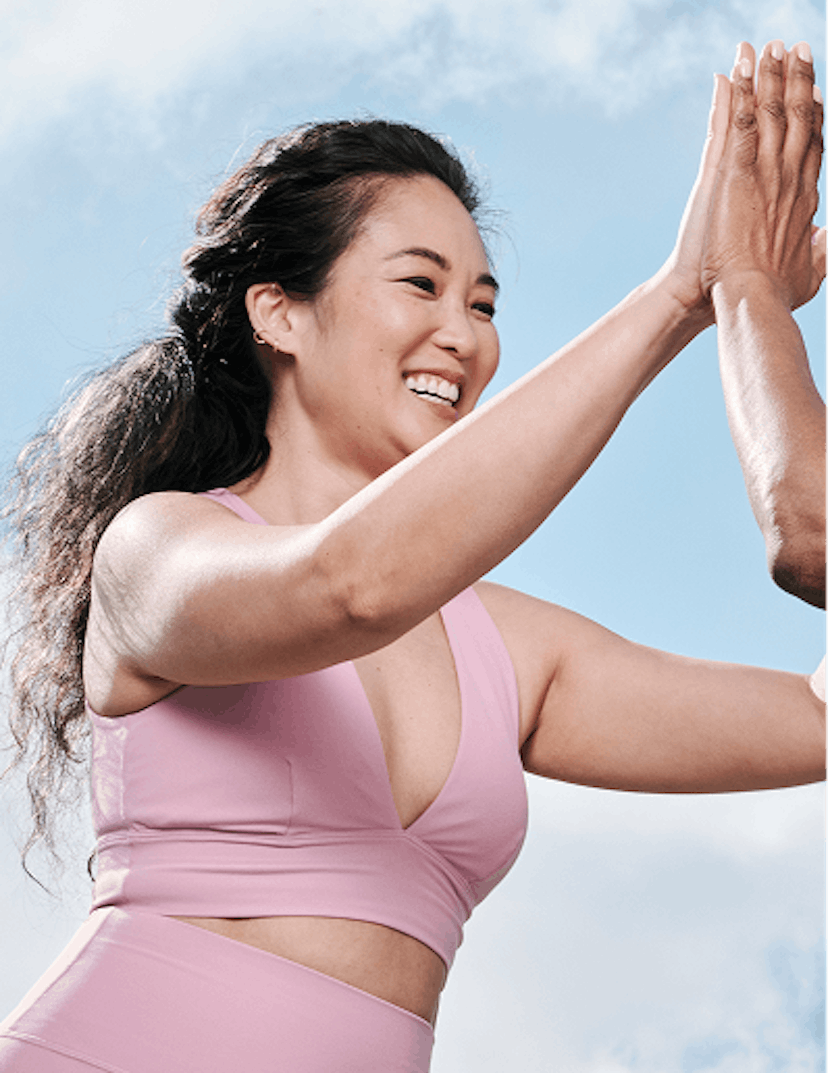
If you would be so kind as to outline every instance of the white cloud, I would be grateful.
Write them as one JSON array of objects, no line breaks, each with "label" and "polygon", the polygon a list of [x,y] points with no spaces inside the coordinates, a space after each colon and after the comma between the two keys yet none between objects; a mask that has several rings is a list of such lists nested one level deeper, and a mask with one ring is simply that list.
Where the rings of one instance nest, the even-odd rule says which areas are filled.
[{"label": "white cloud", "polygon": [[820,951],[823,787],[750,794],[672,797],[597,791],[531,779],[530,840],[511,877],[477,910],[450,980],[441,1015],[452,1032],[439,1036],[434,1073],[519,1069],[527,1073],[558,1069],[565,1073],[776,1073],[816,1073],[824,1068],[819,1023],[824,970]]},{"label": "white cloud", "polygon": [[45,124],[81,107],[95,111],[113,107],[135,115],[162,111],[184,94],[220,88],[254,72],[263,94],[313,100],[340,87],[357,73],[366,84],[401,93],[426,109],[454,101],[485,101],[495,95],[532,96],[564,101],[573,94],[594,100],[609,112],[626,110],[657,92],[673,89],[713,66],[727,64],[738,38],[810,37],[819,49],[822,35],[821,12],[808,0],[726,0],[720,3],[678,3],[661,0],[469,0],[423,0],[415,6],[404,0],[325,0],[299,5],[290,0],[249,0],[240,4],[222,0],[134,0],[114,4],[107,0],[69,0],[23,6],[8,0],[0,6],[4,23],[0,85],[0,141],[35,133]]},{"label": "white cloud", "polygon": [[597,837],[636,837],[651,844],[666,843],[678,838],[741,862],[769,858],[781,852],[800,852],[819,843],[823,825],[824,788],[819,784],[792,789],[713,795],[655,795],[586,789],[568,784],[531,779],[531,814],[533,827],[557,832],[570,838],[588,840]]}]

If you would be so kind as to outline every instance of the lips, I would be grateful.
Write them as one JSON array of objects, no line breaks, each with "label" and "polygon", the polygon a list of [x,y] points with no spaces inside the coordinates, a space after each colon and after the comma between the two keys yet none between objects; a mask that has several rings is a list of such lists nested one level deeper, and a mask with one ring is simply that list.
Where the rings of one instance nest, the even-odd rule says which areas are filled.
[{"label": "lips", "polygon": [[415,373],[404,376],[404,382],[407,388],[415,394],[453,407],[458,401],[461,393],[459,384],[432,373]]}]

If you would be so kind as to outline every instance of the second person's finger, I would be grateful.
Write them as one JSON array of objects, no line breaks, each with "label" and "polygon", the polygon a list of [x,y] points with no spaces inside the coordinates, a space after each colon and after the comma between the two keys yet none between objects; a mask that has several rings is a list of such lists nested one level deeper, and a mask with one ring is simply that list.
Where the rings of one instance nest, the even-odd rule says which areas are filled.
[{"label": "second person's finger", "polygon": [[755,63],[755,54],[753,48],[745,41],[738,46],[736,60],[731,77],[731,92],[730,115],[727,152],[734,154],[737,164],[743,167],[751,167],[756,163],[758,147],[758,128],[753,78]]},{"label": "second person's finger", "polygon": [[812,193],[814,200],[814,212],[818,201],[818,182],[821,165],[823,146],[823,114],[824,110],[822,94],[818,86],[813,86],[813,118],[811,140],[807,150],[802,170],[802,181],[803,189]]},{"label": "second person's finger", "polygon": [[811,146],[814,117],[814,98],[813,94],[814,74],[810,47],[804,42],[800,42],[788,53],[786,61],[785,94],[785,109],[787,122],[784,149],[784,166],[791,181],[797,183],[805,156]]},{"label": "second person's finger", "polygon": [[763,50],[758,64],[756,94],[759,145],[758,150],[764,173],[776,173],[779,168],[779,159],[783,149],[787,123],[785,104],[785,50],[782,41],[775,40],[768,43]]}]

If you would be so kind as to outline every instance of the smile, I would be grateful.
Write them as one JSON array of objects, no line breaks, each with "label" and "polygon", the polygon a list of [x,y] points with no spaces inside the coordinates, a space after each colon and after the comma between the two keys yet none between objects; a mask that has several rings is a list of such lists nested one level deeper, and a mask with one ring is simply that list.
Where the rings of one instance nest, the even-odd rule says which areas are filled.
[{"label": "smile", "polygon": [[460,386],[436,375],[425,373],[416,373],[403,378],[407,388],[415,394],[453,407],[460,398]]}]

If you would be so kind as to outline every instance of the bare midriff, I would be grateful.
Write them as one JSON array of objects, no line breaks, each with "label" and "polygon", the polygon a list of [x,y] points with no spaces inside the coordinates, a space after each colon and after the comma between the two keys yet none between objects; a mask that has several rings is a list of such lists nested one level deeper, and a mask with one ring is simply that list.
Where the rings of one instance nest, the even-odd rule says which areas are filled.
[{"label": "bare midriff", "polygon": [[314,969],[400,1007],[434,1024],[440,995],[446,979],[446,965],[436,953],[417,939],[383,925],[348,919],[303,916],[232,919],[178,916],[178,920],[201,927]]}]

